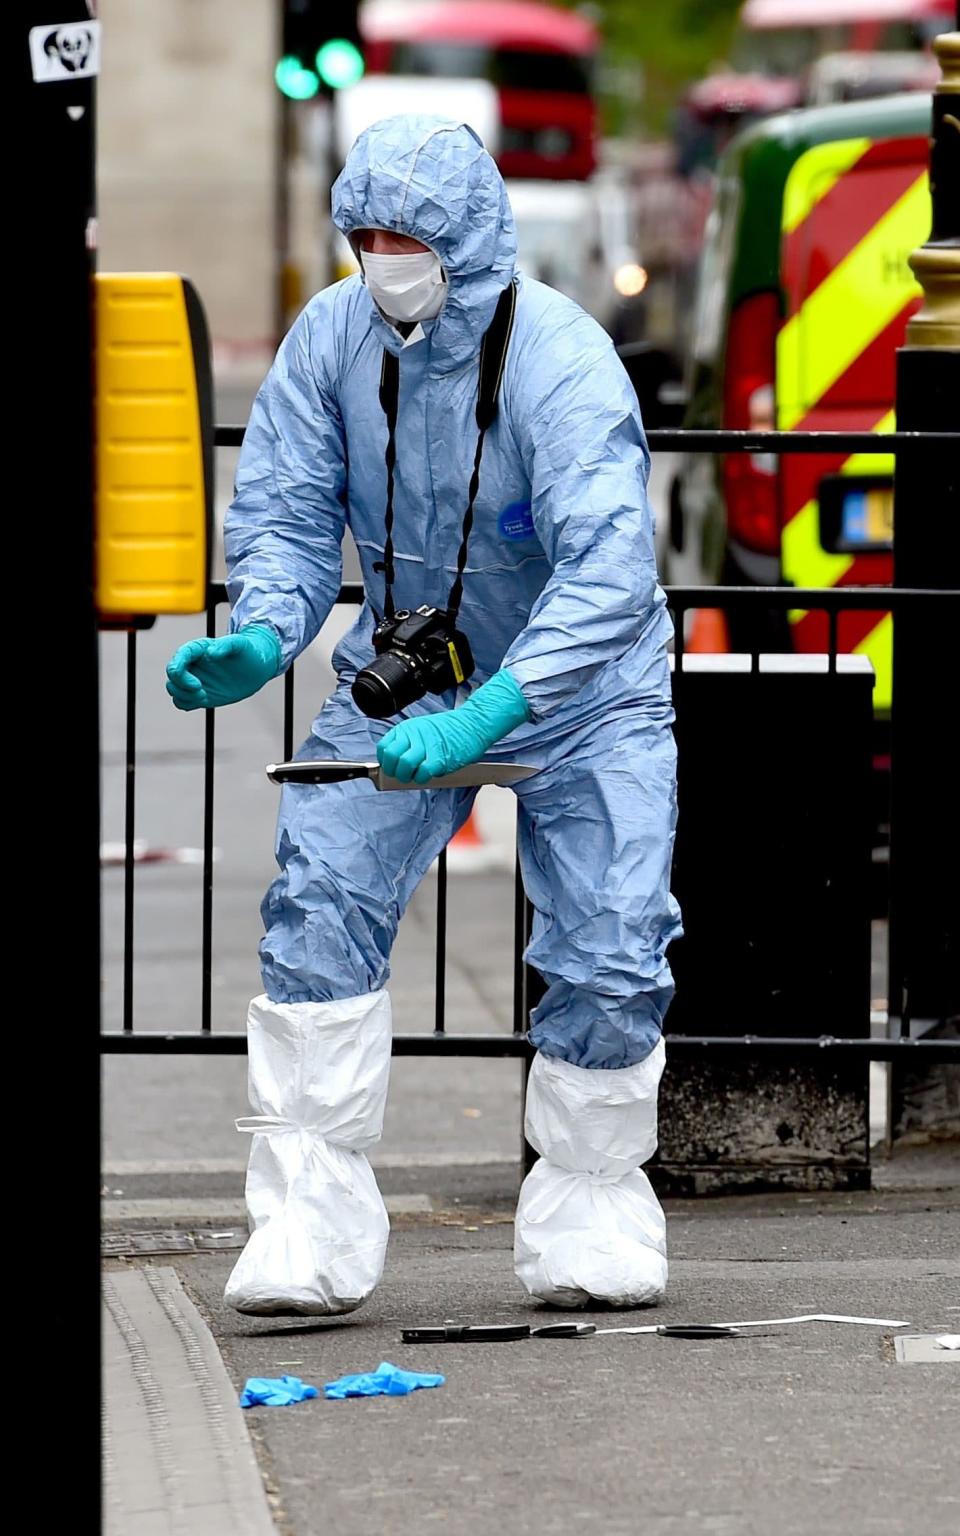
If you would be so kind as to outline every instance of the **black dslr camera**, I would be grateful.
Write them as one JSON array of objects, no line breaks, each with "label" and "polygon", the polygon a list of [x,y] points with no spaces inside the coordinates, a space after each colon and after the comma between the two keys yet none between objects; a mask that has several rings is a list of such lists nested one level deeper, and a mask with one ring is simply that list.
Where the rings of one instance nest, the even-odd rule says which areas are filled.
[{"label": "black dslr camera", "polygon": [[458,686],[472,675],[475,665],[469,643],[464,633],[456,629],[448,611],[424,605],[414,611],[400,610],[377,625],[372,637],[377,659],[359,671],[353,684],[352,695],[359,709],[368,717],[388,719],[428,693],[440,693]]}]

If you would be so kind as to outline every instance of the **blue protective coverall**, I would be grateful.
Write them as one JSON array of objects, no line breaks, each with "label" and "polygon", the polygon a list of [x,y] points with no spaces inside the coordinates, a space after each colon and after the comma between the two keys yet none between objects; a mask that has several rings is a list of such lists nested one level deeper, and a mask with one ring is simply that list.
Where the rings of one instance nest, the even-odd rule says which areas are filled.
[{"label": "blue protective coverall", "polygon": [[[404,344],[357,274],[315,296],[288,335],[252,411],[225,531],[232,628],[271,627],[288,665],[318,633],[339,592],[343,531],[349,526],[361,557],[366,603],[334,656],[339,685],[318,714],[301,756],[371,760],[390,723],[366,719],[351,701],[352,678],[372,657],[372,626],[383,612],[387,426],[378,395],[383,348],[400,355],[394,538],[397,607],[444,606],[454,577],[477,434],[475,419],[479,349],[503,288],[516,279],[519,293],[496,419],[487,435],[459,618],[476,658],[473,689],[505,668],[524,695],[530,719],[496,744],[489,757],[530,763],[538,771],[517,786],[522,870],[536,912],[528,958],[548,983],[530,1030],[538,1052],[529,1077],[526,1128],[542,1158],[524,1182],[516,1221],[516,1272],[531,1293],[562,1306],[598,1297],[623,1306],[656,1301],[667,1282],[663,1214],[640,1167],[656,1147],[657,1086],[664,1062],[660,1033],[673,988],[665,948],[681,930],[668,885],[675,823],[675,756],[667,646],[672,631],[657,577],[646,487],[649,460],[635,396],[606,334],[571,301],[515,272],[515,228],[501,176],[471,129],[453,121],[413,116],[385,120],[360,136],[334,189],[334,220],[347,238],[372,227],[411,235],[439,256],[449,285],[442,311]],[[389,957],[402,913],[418,882],[471,811],[474,790],[378,794],[367,781],[324,788],[284,787],[276,842],[280,872],[264,900],[263,997],[253,1001],[248,1026],[252,1117],[239,1125],[254,1134],[246,1191],[254,1232],[227,1285],[227,1299],[243,1311],[339,1312],[359,1305],[381,1275],[388,1222],[363,1150],[379,1136],[389,1065]],[[424,697],[404,718],[456,706],[455,693]]]},{"label": "blue protective coverall", "polygon": [[[657,577],[646,485],[649,459],[634,393],[605,333],[570,300],[522,275],[497,418],[487,437],[460,615],[477,663],[474,686],[506,667],[521,687],[532,717],[489,754],[532,764],[541,771],[518,786],[521,860],[536,915],[528,958],[549,983],[530,1030],[537,1049],[584,1067],[620,1068],[643,1059],[656,1045],[673,987],[664,950],[680,930],[669,882],[675,814],[675,769],[667,643],[672,631]],[[338,595],[344,527],[349,526],[360,552],[367,603],[333,658],[340,684],[316,720],[302,756],[371,759],[388,724],[361,716],[349,695],[354,672],[372,659],[371,632],[384,600],[383,574],[386,422],[377,397],[383,347],[401,354],[394,531],[397,606],[444,605],[453,578],[476,439],[477,357],[501,290],[515,275],[516,233],[502,178],[470,128],[431,118],[401,117],[379,124],[360,137],[334,190],[334,222],[347,237],[372,226],[411,235],[437,252],[450,282],[445,307],[410,347],[377,310],[358,275],[314,297],[287,338],[253,408],[225,532],[232,629],[255,622],[276,628],[287,665],[315,637]],[[470,812],[474,791],[379,796],[369,785],[350,783],[323,791],[289,786],[283,790],[277,845],[280,873],[264,902],[263,980],[268,997],[281,1002],[336,999],[383,987],[400,917],[417,883]],[[452,695],[424,697],[408,714],[453,706]]]}]

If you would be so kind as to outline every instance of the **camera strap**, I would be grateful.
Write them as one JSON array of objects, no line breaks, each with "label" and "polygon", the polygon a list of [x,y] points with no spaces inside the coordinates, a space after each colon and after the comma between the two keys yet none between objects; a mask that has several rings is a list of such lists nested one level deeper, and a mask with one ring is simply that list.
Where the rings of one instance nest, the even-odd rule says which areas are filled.
[{"label": "camera strap", "polygon": [[[486,433],[496,416],[506,357],[515,316],[517,288],[512,280],[501,294],[490,326],[484,335],[480,352],[478,386],[475,414],[478,436],[457,562],[457,573],[448,598],[447,609],[454,623],[461,603],[470,532],[473,526],[475,501],[479,490],[480,467]],[[392,589],[395,578],[393,535],[396,452],[396,430],[399,394],[399,357],[384,348],[378,397],[387,421],[388,436],[385,459],[387,475],[384,558],[373,567],[385,575],[385,617],[390,620],[396,615]]]}]

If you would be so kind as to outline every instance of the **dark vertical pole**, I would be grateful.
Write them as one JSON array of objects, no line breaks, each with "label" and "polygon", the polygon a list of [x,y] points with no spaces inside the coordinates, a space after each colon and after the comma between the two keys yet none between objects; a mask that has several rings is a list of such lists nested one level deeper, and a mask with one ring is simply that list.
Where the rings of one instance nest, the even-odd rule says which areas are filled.
[{"label": "dark vertical pole", "polygon": [[445,995],[446,977],[447,917],[448,877],[447,850],[444,848],[440,853],[437,866],[437,915],[435,969],[435,1034],[442,1035],[445,1031],[445,1021],[446,999]]},{"label": "dark vertical pole", "polygon": [[290,263],[290,165],[293,137],[292,105],[289,99],[278,89],[275,137],[274,201],[274,343],[277,347],[287,332],[290,303],[291,274]]},{"label": "dark vertical pole", "polygon": [[[205,711],[204,726],[203,840],[202,893],[201,1024],[201,1031],[208,1034],[212,1028],[212,947],[215,771],[215,709]],[[206,620],[206,634],[212,638],[216,632],[216,605],[212,599],[208,605]]]},{"label": "dark vertical pole", "polygon": [[839,613],[839,609],[829,609],[828,614],[828,673],[835,676],[837,672]]},{"label": "dark vertical pole", "polygon": [[[524,962],[524,954],[530,939],[532,920],[532,907],[526,895],[523,879],[518,833],[518,842],[515,867],[513,964],[514,972],[513,1030],[515,1034],[526,1035],[529,1029],[529,981],[530,973]],[[530,1067],[530,1056],[525,1056],[521,1062],[520,1143],[521,1173],[526,1174],[534,1164],[535,1155],[525,1136],[525,1114],[527,1085]]]},{"label": "dark vertical pole", "polygon": [[[546,993],[546,985],[542,976],[531,966],[524,964],[524,999],[523,1008],[525,1033],[529,1031],[530,1019],[533,1010]],[[532,1059],[528,1056],[522,1060],[521,1100],[521,1164],[524,1175],[530,1171],[536,1161],[536,1155],[525,1135],[525,1114],[527,1083]],[[524,950],[531,941],[534,917],[533,904],[525,897],[524,902]]]},{"label": "dark vertical pole", "polygon": [[[895,619],[893,661],[890,976],[890,1013],[904,1034],[956,1033],[960,1004],[960,810],[956,781],[957,680],[956,665],[960,615],[960,446],[960,441],[897,456],[894,552],[895,586],[952,589],[958,601],[937,600],[904,609]],[[956,433],[960,418],[960,32],[942,35],[934,44],[944,75],[934,95],[931,152],[932,231],[929,241],[909,259],[924,292],[923,307],[910,323],[897,366],[897,427]],[[960,1130],[955,1103],[951,1109],[945,1068],[920,1069],[893,1079],[893,1138],[910,1131]]]},{"label": "dark vertical pole", "polygon": [[137,686],[137,632],[134,627],[128,632],[126,650],[126,691],[124,843],[123,960],[122,1026],[126,1033],[133,1032],[135,925],[135,846],[136,800]]},{"label": "dark vertical pole", "polygon": [[284,677],[283,745],[283,752],[284,760],[292,760],[294,749],[294,715],[295,693],[295,669],[291,664]]},{"label": "dark vertical pole", "polygon": [[523,957],[526,944],[526,897],[518,848],[515,860],[514,887],[513,981],[513,1032],[518,1035],[526,1032],[528,1025],[525,1009],[525,982]]},{"label": "dark vertical pole", "polygon": [[[61,1020],[45,1046],[31,1045],[32,1071],[42,1075],[44,1118],[66,1135],[57,1175],[57,1231],[69,1260],[69,1285],[59,1263],[37,1265],[33,1303],[58,1336],[71,1338],[71,1367],[92,1390],[96,1385],[99,1338],[99,1096],[100,944],[98,648],[93,580],[92,365],[91,298],[95,200],[95,104],[96,30],[85,2],[62,0],[57,8],[31,0],[14,17],[10,67],[21,95],[14,113],[17,156],[25,163],[16,215],[24,246],[17,267],[17,312],[23,319],[17,395],[29,440],[18,434],[7,447],[22,477],[12,607],[24,606],[23,625],[38,624],[37,642],[58,637],[62,663],[27,669],[23,698],[8,700],[10,727],[18,741],[69,743],[69,770],[58,753],[38,753],[9,807],[10,866],[31,870],[26,909],[38,962],[34,986]],[[44,1520],[54,1529],[99,1528],[98,1413],[89,1399],[71,1444],[77,1476],[53,1481],[45,1493]],[[26,1189],[21,1213],[14,1189],[11,1231],[29,1231],[36,1223],[35,1194]],[[68,24],[77,24],[62,47],[73,69],[63,65],[59,39]],[[46,827],[38,843],[38,814]],[[51,196],[51,169],[58,187]]]}]

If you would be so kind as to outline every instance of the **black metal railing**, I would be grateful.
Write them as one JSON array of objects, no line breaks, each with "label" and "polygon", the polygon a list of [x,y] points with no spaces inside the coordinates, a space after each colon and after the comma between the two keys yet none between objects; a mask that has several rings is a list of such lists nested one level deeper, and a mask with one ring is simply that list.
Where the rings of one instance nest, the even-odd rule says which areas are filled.
[{"label": "black metal railing", "polygon": [[[137,722],[136,718],[137,630],[126,634],[126,759],[124,836],[122,1028],[100,1036],[106,1053],[188,1054],[239,1054],[247,1049],[243,1031],[214,1031],[212,1023],[212,972],[214,907],[215,711],[206,712],[204,731],[201,966],[198,1029],[173,1032],[138,1031],[135,1026],[134,953]],[[530,1059],[527,1029],[530,999],[540,980],[524,966],[523,955],[530,936],[531,914],[517,861],[514,890],[512,1030],[497,1034],[452,1034],[445,1029],[448,896],[446,852],[438,860],[434,1028],[432,1033],[394,1035],[393,1050],[397,1056],[435,1054]],[[684,615],[694,608],[808,610],[825,613],[828,622],[827,671],[837,672],[839,615],[856,610],[898,611],[940,601],[958,601],[959,592],[871,587],[822,589],[677,586],[665,589],[676,624],[674,687],[681,686],[685,668]],[[802,432],[795,433],[664,430],[647,433],[652,448],[701,452],[902,453],[958,441],[959,434],[934,433]],[[960,1060],[960,1045],[956,1041],[912,1039],[905,1032],[893,1038],[796,1037],[750,1033],[738,1036],[668,1034],[670,1048],[735,1055],[779,1053],[793,1060],[823,1053],[865,1061],[893,1061],[920,1055],[928,1062]],[[294,750],[295,667],[284,678],[283,756],[290,759]],[[208,636],[216,633],[217,610],[228,600],[223,583],[212,583],[205,622]],[[240,446],[244,429],[236,425],[216,428],[217,447]],[[337,601],[358,605],[364,597],[361,583],[345,583]],[[759,648],[750,652],[752,671],[759,671]]]},{"label": "black metal railing", "polygon": [[[823,454],[838,453],[848,454],[863,453],[878,455],[956,444],[960,433],[899,431],[881,434],[867,431],[774,431],[717,429],[663,428],[647,431],[646,436],[649,448],[662,452],[699,452],[714,453],[743,452]],[[216,427],[215,447],[241,447],[246,429],[243,425],[229,424]]]}]

